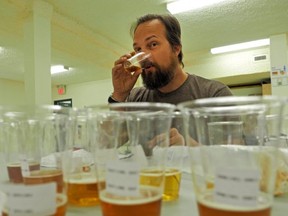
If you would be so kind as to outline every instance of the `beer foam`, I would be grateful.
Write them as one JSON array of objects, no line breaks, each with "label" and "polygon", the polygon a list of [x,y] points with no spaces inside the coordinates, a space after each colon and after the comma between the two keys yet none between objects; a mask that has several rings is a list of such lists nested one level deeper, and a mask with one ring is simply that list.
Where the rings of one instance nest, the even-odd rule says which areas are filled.
[{"label": "beer foam", "polygon": [[[19,162],[14,162],[16,163],[11,163],[7,164],[7,167],[21,167],[21,163]],[[29,166],[38,165],[40,164],[37,162],[28,162]]]},{"label": "beer foam", "polygon": [[64,181],[69,184],[69,183],[72,184],[95,184],[99,181],[95,180],[97,179],[95,178],[89,177],[91,178],[70,178],[67,180]]},{"label": "beer foam", "polygon": [[[162,194],[159,190],[152,187],[141,187],[140,192],[141,196],[139,197],[130,197],[129,199],[125,196],[126,197],[116,196],[116,194],[113,198],[113,195],[109,194],[107,194],[106,190],[101,191],[99,195],[100,195],[100,200],[101,200],[108,203],[118,205],[135,205],[144,204],[160,200],[162,199]],[[145,194],[142,193],[145,192]],[[149,196],[146,195],[150,194],[149,195]]]},{"label": "beer foam", "polygon": [[58,176],[62,175],[62,171],[60,170],[35,170],[37,171],[32,171],[30,175],[24,178],[38,178],[51,177]]},{"label": "beer foam", "polygon": [[165,170],[165,176],[170,176],[177,175],[181,174],[181,171],[177,169],[171,168],[169,168]]},{"label": "beer foam", "polygon": [[164,171],[158,170],[144,170],[140,172],[140,176],[144,176],[155,177],[159,177],[164,176]]},{"label": "beer foam", "polygon": [[12,164],[8,164],[7,167],[21,167],[21,164],[19,163],[10,163]]},{"label": "beer foam", "polygon": [[268,195],[261,193],[258,198],[258,202],[257,206],[233,206],[226,204],[220,204],[216,202],[215,203],[212,197],[214,196],[210,193],[208,193],[206,194],[200,195],[197,199],[199,203],[210,208],[222,210],[227,211],[248,212],[264,210],[264,209],[271,208],[272,205],[272,201],[273,200],[269,199]]}]

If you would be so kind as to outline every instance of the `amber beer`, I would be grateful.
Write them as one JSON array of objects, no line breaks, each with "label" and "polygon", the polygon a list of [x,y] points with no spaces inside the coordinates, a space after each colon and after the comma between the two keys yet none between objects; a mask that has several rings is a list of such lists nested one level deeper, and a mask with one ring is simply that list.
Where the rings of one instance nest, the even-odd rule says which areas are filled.
[{"label": "amber beer", "polygon": [[176,200],[179,196],[179,192],[181,181],[181,172],[179,169],[167,168],[165,172],[165,178],[164,191],[162,197],[163,200],[165,201],[169,201]]},{"label": "amber beer", "polygon": [[98,187],[96,179],[92,178],[88,178],[86,179],[79,176],[80,178],[79,179],[73,178],[71,178],[65,182],[67,190],[68,202],[73,205],[78,206],[94,206],[98,204],[99,204],[99,198]]},{"label": "amber beer", "polygon": [[66,215],[67,201],[67,197],[63,194],[59,194],[58,192],[56,199],[57,199],[56,204],[57,202],[57,208],[56,213],[52,216],[64,216]]},{"label": "amber beer", "polygon": [[23,177],[24,184],[30,185],[33,184],[39,184],[52,182],[56,182],[57,186],[57,191],[58,193],[62,193],[64,184],[63,181],[63,175],[61,170],[50,170],[46,169],[48,170],[39,170],[31,171],[29,175]]},{"label": "amber beer", "polygon": [[[9,181],[13,183],[23,183],[23,178],[21,170],[21,163],[19,162],[15,163],[11,163],[7,165],[7,169],[9,178]],[[29,169],[30,171],[39,170],[40,168],[40,164],[36,162],[29,162]]]},{"label": "amber beer", "polygon": [[150,53],[146,53],[142,52],[136,53],[134,51],[129,54],[131,54],[131,58],[130,58],[126,61],[125,61],[123,65],[126,71],[131,72],[131,73],[136,71],[137,70],[141,69],[142,67],[140,62],[144,61],[146,59],[150,56]]},{"label": "amber beer", "polygon": [[213,200],[212,195],[205,195],[202,197],[198,198],[197,204],[198,206],[199,216],[232,216],[230,215],[237,216],[270,216],[272,203],[268,201],[268,199],[264,197],[265,198],[258,199],[262,201],[263,202],[259,203],[256,207],[238,207],[227,205],[215,203]]},{"label": "amber beer", "polygon": [[135,72],[137,70],[141,69],[141,67],[133,65],[130,66],[125,68],[126,71],[131,72]]},{"label": "amber beer", "polygon": [[[66,212],[67,199],[65,195],[61,194],[57,194],[56,201],[57,205],[57,209],[55,214],[51,215],[52,216],[65,216]],[[4,207],[3,211],[2,209],[2,216],[9,216],[9,214],[7,208]]]},{"label": "amber beer", "polygon": [[134,215],[141,216],[161,216],[161,192],[158,188],[154,189],[153,187],[144,187],[140,189],[141,196],[131,198],[117,196],[110,194],[108,194],[105,190],[100,193],[101,205],[103,216],[136,216]]}]

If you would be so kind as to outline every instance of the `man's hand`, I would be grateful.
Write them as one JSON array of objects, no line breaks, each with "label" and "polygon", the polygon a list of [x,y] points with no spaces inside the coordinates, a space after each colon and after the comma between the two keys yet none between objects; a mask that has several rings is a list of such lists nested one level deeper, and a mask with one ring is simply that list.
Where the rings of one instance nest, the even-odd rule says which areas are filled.
[{"label": "man's hand", "polygon": [[185,145],[185,140],[184,138],[179,132],[176,128],[171,128],[170,130],[169,145],[169,146],[178,145]]},{"label": "man's hand", "polygon": [[[183,145],[182,146],[186,145],[189,146],[199,146],[199,143],[195,140],[193,138],[189,137],[187,143],[185,143],[185,139],[179,132],[176,128],[171,128],[169,134],[169,146],[175,146],[175,145],[179,146]],[[165,145],[165,143],[163,143],[165,140],[165,134],[160,134],[156,136],[151,140],[149,142],[149,146],[151,149],[155,147],[157,145]]]},{"label": "man's hand", "polygon": [[125,70],[123,66],[123,64],[126,60],[132,56],[131,54],[128,54],[124,55],[114,62],[114,66],[112,69],[112,81],[114,89],[112,95],[114,99],[120,102],[125,101],[125,100],[134,86],[138,78],[142,71],[142,69],[137,70],[132,73]]}]

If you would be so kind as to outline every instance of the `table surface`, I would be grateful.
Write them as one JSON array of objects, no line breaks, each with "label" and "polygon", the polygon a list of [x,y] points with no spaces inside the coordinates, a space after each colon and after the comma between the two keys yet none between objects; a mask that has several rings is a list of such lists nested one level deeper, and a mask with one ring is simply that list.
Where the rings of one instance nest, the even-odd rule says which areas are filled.
[{"label": "table surface", "polygon": [[[198,216],[197,206],[195,200],[195,196],[193,190],[192,182],[191,178],[191,174],[187,173],[183,173],[182,178],[180,191],[180,195],[179,199],[175,201],[165,202],[162,203],[161,216]],[[69,207],[67,210],[67,216],[85,215],[86,216],[102,216],[100,206],[95,207],[87,207],[83,208]],[[288,216],[288,193],[287,196],[279,197],[274,199],[274,203],[272,209],[272,216]]]}]

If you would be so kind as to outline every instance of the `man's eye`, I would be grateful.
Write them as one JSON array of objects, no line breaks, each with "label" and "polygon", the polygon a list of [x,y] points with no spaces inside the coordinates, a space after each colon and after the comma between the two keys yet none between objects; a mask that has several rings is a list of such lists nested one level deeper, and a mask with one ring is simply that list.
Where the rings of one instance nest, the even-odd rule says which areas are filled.
[{"label": "man's eye", "polygon": [[157,46],[159,44],[157,42],[153,42],[149,44],[149,47],[152,48]]}]

